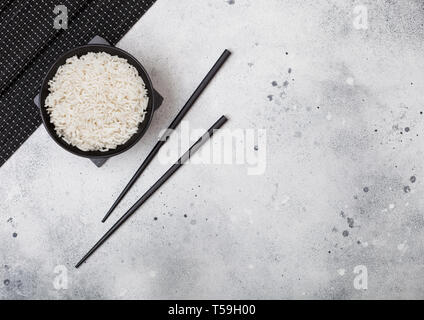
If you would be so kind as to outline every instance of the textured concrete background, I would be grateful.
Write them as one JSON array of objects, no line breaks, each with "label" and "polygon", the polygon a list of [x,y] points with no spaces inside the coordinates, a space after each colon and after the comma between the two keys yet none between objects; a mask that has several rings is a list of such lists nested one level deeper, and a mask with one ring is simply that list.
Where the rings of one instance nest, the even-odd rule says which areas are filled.
[{"label": "textured concrete background", "polygon": [[[325,299],[404,298],[424,298],[424,200],[423,141],[424,111],[423,4],[421,0],[352,1],[238,0],[181,1],[159,0],[118,45],[142,60],[166,101],[155,116],[151,129],[139,144],[130,151],[111,160],[100,170],[88,161],[66,153],[49,138],[41,127],[0,170],[0,298],[90,299],[95,298],[321,298]],[[192,128],[206,128],[223,113],[232,118],[226,128],[267,129],[267,146],[256,151],[266,153],[268,167],[263,175],[247,176],[247,165],[193,165],[182,169],[79,270],[72,267],[89,248],[168,166],[155,160],[107,224],[101,224],[100,219],[154,143],[160,130],[169,123],[224,48],[232,49],[233,55],[187,117]],[[364,5],[368,12],[368,29],[357,29],[354,24],[357,5]],[[368,274],[367,290],[354,287],[355,277],[365,277],[364,269]],[[56,283],[67,275],[68,289],[60,289]],[[353,273],[359,265],[360,274]]]}]

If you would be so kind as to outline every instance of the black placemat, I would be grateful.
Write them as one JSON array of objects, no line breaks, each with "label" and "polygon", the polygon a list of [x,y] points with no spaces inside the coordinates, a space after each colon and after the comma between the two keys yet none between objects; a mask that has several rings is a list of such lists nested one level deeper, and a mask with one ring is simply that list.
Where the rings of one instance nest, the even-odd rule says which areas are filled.
[{"label": "black placemat", "polygon": [[68,30],[57,30],[52,26],[56,15],[53,11],[58,2],[53,0],[34,1],[30,0],[2,0],[0,4],[0,167],[13,154],[42,122],[37,109],[33,105],[33,99],[37,94],[42,80],[50,65],[64,52],[74,47],[86,44],[97,34],[113,44],[116,44],[131,27],[150,7],[157,0],[61,0],[60,4],[68,7]]}]

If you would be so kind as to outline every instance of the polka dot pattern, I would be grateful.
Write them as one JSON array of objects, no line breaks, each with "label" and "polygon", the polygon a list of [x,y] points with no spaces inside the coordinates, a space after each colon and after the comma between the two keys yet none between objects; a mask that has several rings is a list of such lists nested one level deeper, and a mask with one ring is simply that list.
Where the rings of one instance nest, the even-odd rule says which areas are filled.
[{"label": "polka dot pattern", "polygon": [[[12,80],[43,48],[47,44],[56,36],[59,31],[53,27],[53,23],[55,16],[53,9],[56,5],[56,0],[40,0],[38,4],[34,1],[29,1],[27,5],[20,8],[17,12],[13,12],[13,19],[9,19],[0,25],[0,33],[3,34],[2,39],[3,45],[1,49],[2,57],[0,61],[0,93],[4,86]],[[71,20],[85,7],[88,1],[72,1],[68,0],[60,2],[68,8],[68,19]],[[13,32],[7,32],[7,30],[13,30]],[[15,34],[19,34],[18,38]]]},{"label": "polka dot pattern", "polygon": [[48,0],[33,1],[23,0],[5,0],[0,3],[0,167],[12,155],[35,130],[42,123],[37,109],[33,102],[33,98],[37,95],[43,78],[49,67],[61,54],[74,47],[88,43],[94,36],[98,35],[106,39],[112,44],[116,44],[138,19],[148,10],[155,0],[63,0],[59,3],[68,7],[68,30],[54,30],[53,23],[55,15],[53,11],[58,1]]}]

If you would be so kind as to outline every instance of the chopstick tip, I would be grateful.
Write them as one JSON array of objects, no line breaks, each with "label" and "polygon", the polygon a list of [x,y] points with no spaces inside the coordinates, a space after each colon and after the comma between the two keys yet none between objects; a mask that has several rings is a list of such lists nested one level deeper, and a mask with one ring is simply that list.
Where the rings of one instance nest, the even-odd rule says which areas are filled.
[{"label": "chopstick tip", "polygon": [[101,221],[103,224],[106,221],[113,211],[115,209],[116,205],[114,204],[109,210],[106,214]]},{"label": "chopstick tip", "polygon": [[85,260],[84,258],[80,260],[75,266],[76,270],[77,269],[84,263],[86,259]]}]

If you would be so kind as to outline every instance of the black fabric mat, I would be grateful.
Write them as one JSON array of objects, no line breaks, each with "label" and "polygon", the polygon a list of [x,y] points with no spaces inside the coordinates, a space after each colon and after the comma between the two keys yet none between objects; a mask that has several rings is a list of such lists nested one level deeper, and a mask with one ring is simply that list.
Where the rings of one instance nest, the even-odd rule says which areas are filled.
[{"label": "black fabric mat", "polygon": [[0,0],[0,167],[19,148],[42,122],[37,109],[33,104],[33,99],[37,94],[42,80],[50,65],[64,52],[74,47],[86,44],[96,35],[103,37],[112,44],[116,44],[150,7],[157,0],[61,0],[60,3],[68,8],[68,30],[54,30],[53,23],[56,14],[52,11],[59,2],[52,0]]}]

